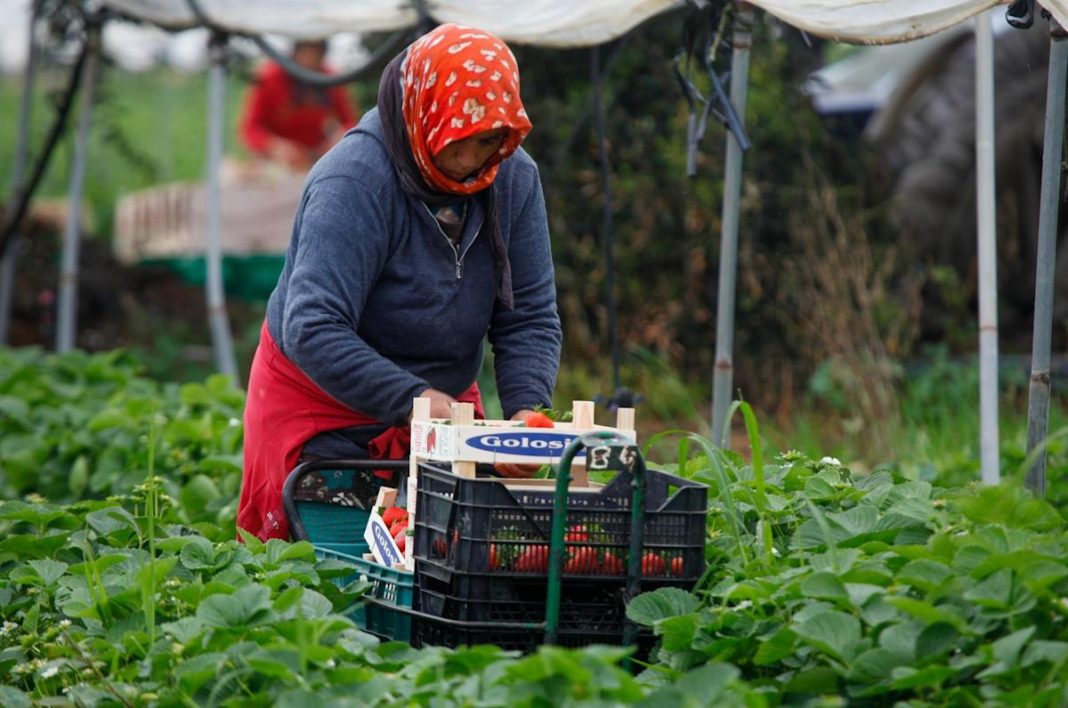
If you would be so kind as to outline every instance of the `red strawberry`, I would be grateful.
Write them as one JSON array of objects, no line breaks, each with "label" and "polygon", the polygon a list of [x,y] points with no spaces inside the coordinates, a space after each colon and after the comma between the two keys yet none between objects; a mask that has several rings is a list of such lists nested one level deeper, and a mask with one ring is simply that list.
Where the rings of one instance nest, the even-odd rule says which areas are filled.
[{"label": "red strawberry", "polygon": [[533,428],[555,428],[554,421],[545,414],[538,412],[534,412],[527,417],[525,421],[526,427]]},{"label": "red strawberry", "polygon": [[659,555],[651,551],[647,551],[642,557],[641,566],[643,576],[660,576],[664,574],[666,569],[666,564],[664,559]]},{"label": "red strawberry", "polygon": [[408,514],[406,508],[394,506],[393,507],[386,508],[382,514],[382,521],[388,526],[392,526],[393,523],[401,519],[407,519]]},{"label": "red strawberry", "polygon": [[606,551],[601,566],[601,570],[602,574],[620,576],[625,574],[625,567],[623,562],[617,554],[611,551]]},{"label": "red strawberry", "polygon": [[563,571],[566,574],[595,574],[598,568],[597,553],[595,549],[590,547],[580,547],[572,550],[564,566]]},{"label": "red strawberry", "polygon": [[681,556],[672,558],[669,564],[669,571],[672,576],[681,577],[684,572],[684,560]]},{"label": "red strawberry", "polygon": [[544,545],[539,545],[530,547],[521,553],[516,560],[514,568],[516,571],[532,573],[546,573],[548,565],[548,547]]},{"label": "red strawberry", "polygon": [[402,519],[396,521],[389,527],[390,535],[396,537],[399,533],[403,533],[407,528],[407,519]]},{"label": "red strawberry", "polygon": [[585,526],[579,525],[571,528],[565,535],[565,541],[571,543],[581,543],[589,540],[589,535]]}]

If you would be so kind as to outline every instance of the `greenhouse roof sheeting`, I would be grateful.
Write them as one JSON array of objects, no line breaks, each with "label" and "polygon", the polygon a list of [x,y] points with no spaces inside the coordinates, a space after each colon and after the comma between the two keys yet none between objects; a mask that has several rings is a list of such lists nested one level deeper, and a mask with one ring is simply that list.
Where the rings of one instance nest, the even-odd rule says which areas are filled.
[{"label": "greenhouse roof sheeting", "polygon": [[[586,46],[614,39],[650,17],[685,4],[679,0],[423,0],[427,12],[435,21],[460,23],[480,27],[516,43],[549,46]],[[1008,2],[1004,0],[821,0],[754,0],[751,4],[808,33],[838,41],[866,44],[883,44],[913,40],[954,26],[982,11]],[[396,30],[414,25],[419,20],[415,2],[408,0],[248,0],[198,0],[203,12],[217,26],[236,32],[277,34],[295,38],[321,37],[341,32],[367,32]],[[128,16],[175,30],[201,24],[185,0],[104,0],[106,4]],[[1043,4],[1063,26],[1068,26],[1068,0],[1047,0]]]}]

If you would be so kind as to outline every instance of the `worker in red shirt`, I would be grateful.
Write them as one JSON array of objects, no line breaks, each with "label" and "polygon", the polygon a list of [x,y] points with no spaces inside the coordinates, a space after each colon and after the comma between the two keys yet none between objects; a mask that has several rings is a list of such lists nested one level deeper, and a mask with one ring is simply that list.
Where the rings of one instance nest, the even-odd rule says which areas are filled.
[{"label": "worker in red shirt", "polygon": [[[321,88],[304,83],[292,77],[277,62],[267,62],[246,99],[240,135],[246,146],[255,156],[282,163],[295,170],[305,171],[355,124],[357,115],[344,87]],[[296,42],[292,54],[294,61],[309,70],[330,73],[323,63],[327,47],[326,40]]]}]

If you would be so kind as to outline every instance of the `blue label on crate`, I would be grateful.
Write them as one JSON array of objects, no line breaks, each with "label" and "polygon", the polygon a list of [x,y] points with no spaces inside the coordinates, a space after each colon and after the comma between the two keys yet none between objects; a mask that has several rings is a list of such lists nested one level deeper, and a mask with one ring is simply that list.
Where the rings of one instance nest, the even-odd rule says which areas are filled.
[{"label": "blue label on crate", "polygon": [[[567,446],[576,436],[564,433],[542,432],[506,432],[481,435],[466,440],[466,444],[477,449],[497,453],[514,455],[559,457]],[[575,457],[581,457],[585,455],[584,447]]]},{"label": "blue label on crate", "polygon": [[377,550],[381,553],[387,567],[392,568],[394,564],[403,562],[403,557],[397,554],[397,548],[384,525],[376,523],[371,526]]}]

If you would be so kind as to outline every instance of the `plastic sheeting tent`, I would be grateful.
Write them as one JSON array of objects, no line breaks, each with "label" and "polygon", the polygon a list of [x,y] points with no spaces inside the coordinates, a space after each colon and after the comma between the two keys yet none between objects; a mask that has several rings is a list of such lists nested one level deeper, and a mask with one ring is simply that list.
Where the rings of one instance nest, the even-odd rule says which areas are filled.
[{"label": "plastic sheeting tent", "polygon": [[[195,0],[205,17],[198,16],[188,0],[103,0],[103,4],[127,17],[176,31],[209,23],[219,30],[252,35],[275,34],[293,38],[323,37],[341,32],[370,32],[406,29],[425,19],[437,22],[456,22],[489,30],[510,42],[560,47],[597,45],[616,38],[651,17],[687,4],[677,0],[310,0],[296,4],[289,0]],[[977,121],[980,125],[978,168],[980,201],[993,210],[993,170],[991,144],[993,87],[989,17],[980,14],[1008,0],[801,0],[751,0],[747,3],[807,33],[838,41],[862,44],[892,44],[926,37],[975,17],[980,48],[977,60]],[[983,449],[983,476],[985,481],[997,481],[996,286],[992,271],[993,214],[984,212],[980,217],[981,325]],[[728,140],[724,211],[724,231],[722,240],[720,301],[729,305],[717,313],[716,399],[713,404],[713,435],[723,433],[716,421],[721,390],[730,392],[730,377],[719,379],[720,369],[732,370],[730,347],[733,339],[733,260],[737,237],[737,194],[728,198],[740,185],[741,158],[736,144]],[[747,29],[736,26],[731,84],[731,102],[744,114],[750,36]],[[1051,179],[1043,178],[1043,214],[1052,209],[1054,230],[1057,218],[1052,207],[1060,184],[1053,158],[1047,157]],[[1061,27],[1068,27],[1068,0],[1046,0],[1042,3]],[[221,153],[219,94],[211,123],[216,145],[210,152]],[[1047,115],[1047,137],[1063,131],[1063,114]],[[219,60],[212,68],[213,91],[221,92],[223,68]],[[721,366],[721,340],[727,341],[725,366]],[[694,5],[707,5],[710,0],[690,0]],[[1053,96],[1054,75],[1051,62],[1050,89]],[[985,320],[993,309],[993,322]],[[1043,223],[1039,232],[1051,230]]]},{"label": "plastic sheeting tent", "polygon": [[[437,22],[455,22],[486,29],[508,41],[545,46],[588,46],[614,39],[654,15],[685,5],[678,0],[431,0],[418,3],[405,0],[306,0],[296,3],[291,0],[200,0],[199,6],[218,27],[236,32],[276,34],[291,37],[321,37],[340,32],[369,32],[395,30],[413,26],[419,19],[418,5],[425,6],[428,16]],[[867,44],[896,43],[929,35],[960,23],[982,11],[1007,2],[1000,0],[884,0],[859,3],[854,0],[751,0],[752,5],[803,31],[837,41]],[[105,4],[128,16],[171,29],[184,29],[201,24],[185,0],[105,0]],[[1048,0],[1043,4],[1063,26],[1068,26],[1068,0]]]}]

